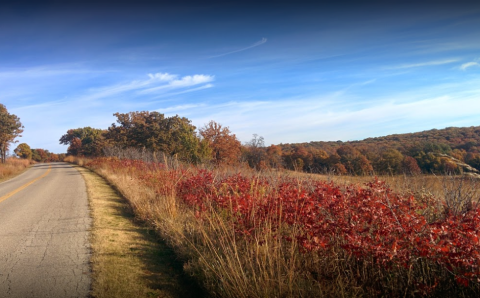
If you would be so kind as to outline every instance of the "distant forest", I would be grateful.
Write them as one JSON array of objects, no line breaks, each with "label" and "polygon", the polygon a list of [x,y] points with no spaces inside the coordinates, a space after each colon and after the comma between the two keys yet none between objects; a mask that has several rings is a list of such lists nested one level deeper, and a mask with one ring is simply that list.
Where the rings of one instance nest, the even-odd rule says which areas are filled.
[{"label": "distant forest", "polygon": [[396,134],[383,137],[369,138],[359,141],[314,142],[293,144],[282,144],[278,145],[284,163],[287,168],[300,168],[304,171],[313,172],[331,171],[341,174],[368,174],[372,173],[387,174],[447,173],[474,172],[480,169],[480,126],[462,128],[450,127],[443,129],[434,129],[416,133]]},{"label": "distant forest", "polygon": [[[59,140],[61,144],[69,145],[67,154],[81,156],[112,156],[115,151],[134,148],[139,150],[166,154],[181,161],[195,164],[230,165],[245,165],[258,170],[271,169],[286,169],[314,173],[326,173],[342,175],[401,174],[414,175],[422,173],[434,173],[438,174],[453,173],[477,173],[480,168],[480,126],[473,127],[436,129],[414,133],[392,135],[356,141],[316,142],[265,146],[263,137],[256,135],[248,142],[242,144],[228,128],[212,121],[197,130],[187,118],[177,116],[169,117],[157,112],[143,112],[116,113],[117,122],[106,129],[98,129],[87,127],[68,130]],[[16,152],[21,157],[24,150],[17,148]]]}]

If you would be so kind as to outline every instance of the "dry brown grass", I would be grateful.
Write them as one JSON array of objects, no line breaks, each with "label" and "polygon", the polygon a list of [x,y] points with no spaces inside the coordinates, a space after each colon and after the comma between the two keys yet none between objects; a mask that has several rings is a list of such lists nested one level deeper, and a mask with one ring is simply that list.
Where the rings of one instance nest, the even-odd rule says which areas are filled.
[{"label": "dry brown grass", "polygon": [[[222,297],[358,297],[375,296],[374,292],[365,290],[362,279],[375,283],[375,279],[371,279],[372,273],[368,266],[363,267],[351,257],[334,248],[329,256],[299,253],[297,241],[283,242],[271,232],[269,220],[258,224],[259,230],[264,230],[265,234],[256,234],[253,241],[239,241],[232,226],[228,212],[223,213],[212,207],[200,218],[196,216],[194,211],[177,200],[174,186],[182,177],[172,179],[158,178],[162,187],[173,191],[159,195],[154,186],[150,188],[140,181],[137,173],[128,168],[119,168],[113,170],[99,164],[93,169],[116,187],[128,201],[137,216],[152,227],[174,248],[176,255],[187,261],[184,270],[198,278],[211,295]],[[471,196],[478,196],[476,184],[476,180],[461,180],[457,177],[420,176],[416,177],[398,176],[386,176],[379,179],[385,180],[398,192],[417,196],[438,194],[440,198],[447,198],[449,193],[456,190],[476,192]],[[285,175],[303,180],[307,177],[325,180],[332,180],[338,184],[360,184],[371,181],[374,177],[331,176],[311,175],[288,172],[270,171],[258,173],[245,169],[224,168],[214,171],[218,177],[240,172],[246,175],[268,177],[274,186],[276,181]],[[165,171],[160,170],[153,173],[158,177],[165,175]],[[402,288],[390,289],[392,293],[402,293]],[[394,279],[394,276],[383,276],[382,279]],[[182,167],[176,163],[166,167]],[[402,284],[392,281],[392,285]],[[464,181],[460,187],[458,181]]]},{"label": "dry brown grass", "polygon": [[[199,219],[192,210],[179,203],[174,194],[159,197],[152,189],[142,186],[135,178],[123,171],[114,172],[106,168],[94,168],[97,173],[104,177],[111,183],[127,198],[135,213],[142,220],[150,224],[173,248],[177,256],[188,261],[184,266],[184,270],[197,278],[212,296],[223,297],[321,297],[345,295],[352,297],[359,295],[357,290],[339,290],[344,282],[339,274],[337,280],[320,283],[312,276],[299,276],[298,272],[304,270],[304,266],[314,266],[323,261],[314,255],[308,259],[299,253],[296,241],[287,243],[274,236],[268,226],[270,222],[265,222],[265,233],[253,242],[236,241],[235,233],[222,214],[216,213],[213,208],[209,211],[210,216]],[[217,175],[228,175],[239,170],[229,168],[218,171]],[[273,180],[284,173],[270,172]],[[173,186],[177,181],[169,181]]]},{"label": "dry brown grass", "polygon": [[[480,179],[472,176],[464,175],[422,175],[413,176],[403,175],[392,175],[376,176],[379,180],[384,181],[388,184],[390,188],[396,192],[407,195],[412,194],[416,196],[428,195],[440,199],[447,201],[456,200],[451,196],[464,197],[472,197],[473,201],[480,197]],[[363,185],[374,180],[375,176],[350,176],[346,175],[342,176],[303,173],[295,172],[288,172],[288,175],[296,177],[300,179],[305,178],[315,179],[328,181],[332,181],[336,184],[341,185],[347,185],[352,184]]]},{"label": "dry brown grass", "polygon": [[92,160],[93,159],[83,157],[79,157],[73,156],[69,155],[71,156],[67,156],[64,160],[66,162],[78,165],[83,167],[85,164]]},{"label": "dry brown grass", "polygon": [[181,264],[176,260],[172,250],[159,240],[155,233],[135,221],[129,205],[103,178],[85,168],[77,167],[84,177],[86,182],[93,221],[92,234],[91,233],[93,278],[92,297],[202,297],[201,291],[190,284],[188,279],[183,276]]},{"label": "dry brown grass", "polygon": [[8,158],[5,164],[0,164],[0,182],[11,178],[22,173],[24,171],[32,164],[32,161],[26,159],[12,158]]}]

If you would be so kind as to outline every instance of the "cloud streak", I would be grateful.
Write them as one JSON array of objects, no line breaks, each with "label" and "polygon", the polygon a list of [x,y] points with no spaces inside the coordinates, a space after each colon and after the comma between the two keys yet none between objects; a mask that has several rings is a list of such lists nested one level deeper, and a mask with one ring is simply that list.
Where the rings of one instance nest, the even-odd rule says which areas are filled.
[{"label": "cloud streak", "polygon": [[385,69],[405,69],[423,67],[430,66],[434,66],[448,64],[454,63],[459,61],[461,59],[446,59],[442,60],[438,60],[425,62],[409,64],[398,65],[396,66],[388,67]]},{"label": "cloud streak", "polygon": [[477,62],[469,62],[462,64],[460,67],[461,70],[465,71],[467,68],[475,66],[480,66],[480,64]]},{"label": "cloud streak", "polygon": [[262,38],[261,40],[247,47],[246,47],[232,51],[221,54],[208,57],[209,59],[214,58],[222,57],[225,56],[236,53],[248,50],[259,46],[266,43],[267,42],[267,38]]},{"label": "cloud streak", "polygon": [[[206,84],[199,87],[193,88],[177,92],[172,92],[164,94],[154,97],[154,99],[162,98],[168,96],[173,96],[188,93],[211,88],[215,85],[211,84]],[[153,103],[155,102],[149,102],[149,104]]]},{"label": "cloud streak", "polygon": [[208,83],[214,81],[214,76],[201,74],[197,74],[192,76],[185,76],[179,79],[176,77],[170,76],[168,80],[161,80],[166,82],[166,84],[150,88],[147,88],[139,91],[140,94],[153,93],[162,90],[169,89],[173,89],[186,88],[195,86]]},{"label": "cloud streak", "polygon": [[80,75],[97,74],[111,72],[107,70],[102,71],[89,69],[84,67],[80,64],[67,64],[65,65],[47,65],[35,67],[27,67],[23,68],[19,67],[13,68],[0,68],[0,78],[30,79],[50,77],[57,76],[69,76]]},{"label": "cloud streak", "polygon": [[[90,94],[83,97],[84,100],[95,100],[129,92],[135,92],[141,95],[158,93],[160,91],[167,91],[179,89],[187,89],[176,93],[177,94],[213,87],[213,85],[207,83],[214,81],[214,76],[201,74],[190,75],[179,78],[178,75],[166,73],[157,73],[153,74],[148,74],[149,79],[143,80],[137,80],[126,83],[123,83],[92,90]],[[196,88],[192,88],[190,87],[200,86]]]},{"label": "cloud streak", "polygon": [[[198,128],[212,119],[230,128],[243,141],[248,141],[254,133],[264,136],[268,143],[287,143],[323,140],[353,140],[389,134],[419,131],[426,129],[470,125],[471,118],[477,116],[480,108],[480,91],[477,87],[479,80],[470,80],[461,85],[443,84],[410,90],[399,94],[391,95],[386,94],[367,103],[359,104],[345,99],[345,96],[336,97],[328,93],[308,98],[279,98],[266,101],[257,100],[247,101],[232,101],[221,103],[207,101],[174,105],[159,111],[171,114],[180,113],[193,121]],[[360,86],[373,83],[374,79],[356,84]],[[465,110],[465,106],[472,107]]]}]

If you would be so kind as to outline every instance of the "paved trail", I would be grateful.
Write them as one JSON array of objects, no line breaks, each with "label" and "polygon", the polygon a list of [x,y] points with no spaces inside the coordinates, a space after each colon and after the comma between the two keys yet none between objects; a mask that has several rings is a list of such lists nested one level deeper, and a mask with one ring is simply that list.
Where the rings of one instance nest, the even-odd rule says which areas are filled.
[{"label": "paved trail", "polygon": [[52,298],[69,297],[87,297],[91,286],[89,262],[90,255],[88,238],[91,221],[89,215],[87,195],[83,178],[78,171],[66,163],[52,163],[50,164],[38,164],[19,176],[0,184],[0,297],[48,297]]}]

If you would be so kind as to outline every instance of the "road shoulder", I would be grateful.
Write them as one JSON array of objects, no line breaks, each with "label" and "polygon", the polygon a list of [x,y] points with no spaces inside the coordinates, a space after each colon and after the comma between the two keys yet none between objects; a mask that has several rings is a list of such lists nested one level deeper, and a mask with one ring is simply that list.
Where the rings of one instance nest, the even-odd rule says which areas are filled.
[{"label": "road shoulder", "polygon": [[92,171],[78,166],[74,166],[84,177],[87,188],[91,213],[93,220],[91,236],[92,258],[92,297],[180,297],[191,296],[184,292],[189,287],[185,283],[185,279],[182,275],[182,265],[175,260],[175,256],[165,243],[161,242],[154,232],[136,222],[127,201],[123,198],[101,177]]}]

